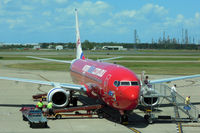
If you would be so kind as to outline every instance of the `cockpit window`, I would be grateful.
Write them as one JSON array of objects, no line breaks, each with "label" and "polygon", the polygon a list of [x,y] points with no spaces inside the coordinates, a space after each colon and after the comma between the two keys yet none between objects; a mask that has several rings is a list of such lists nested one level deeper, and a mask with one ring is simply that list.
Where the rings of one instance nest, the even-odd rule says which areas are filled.
[{"label": "cockpit window", "polygon": [[114,81],[114,86],[118,87],[121,86],[138,86],[140,84],[136,81]]},{"label": "cockpit window", "polygon": [[122,86],[130,86],[130,82],[128,81],[121,81],[120,84]]},{"label": "cockpit window", "polygon": [[131,86],[135,86],[139,85],[137,81],[131,81]]},{"label": "cockpit window", "polygon": [[118,81],[114,81],[114,86],[118,87],[120,84],[120,82]]}]

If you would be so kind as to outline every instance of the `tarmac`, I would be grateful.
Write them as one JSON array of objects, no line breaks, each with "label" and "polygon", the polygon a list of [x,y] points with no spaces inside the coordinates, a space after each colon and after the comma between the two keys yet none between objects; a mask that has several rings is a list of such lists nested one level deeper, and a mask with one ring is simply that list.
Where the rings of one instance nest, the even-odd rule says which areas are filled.
[{"label": "tarmac", "polygon": [[[176,123],[166,122],[150,124],[146,123],[144,119],[143,120],[144,113],[138,109],[134,110],[132,115],[131,124],[127,126],[122,125],[117,123],[115,120],[94,118],[74,119],[48,120],[48,124],[49,128],[39,129],[41,128],[34,129],[30,128],[28,122],[22,120],[22,115],[19,110],[23,104],[37,104],[32,99],[32,95],[36,94],[41,93],[41,91],[47,92],[54,87],[48,86],[40,86],[36,84],[16,82],[12,81],[0,80],[0,133],[41,133],[39,132],[46,133],[44,132],[53,133],[103,133],[107,132],[112,133],[132,133],[138,131],[142,133],[177,133]],[[31,79],[42,80],[48,80],[52,81],[61,82],[72,83],[69,72],[47,71],[30,70],[12,69],[2,67],[2,64],[6,63],[6,61],[0,61],[0,76],[14,77]],[[191,102],[195,104],[196,107],[200,109],[200,78],[193,79],[178,81],[168,84],[170,86],[175,83],[177,84],[177,91],[184,97],[191,95]],[[200,123],[183,123],[183,133],[200,133]],[[166,115],[170,115],[174,116],[173,107],[160,107],[160,114]],[[150,79],[156,79],[174,77],[169,75],[150,75]],[[137,129],[134,131],[130,129]]]}]

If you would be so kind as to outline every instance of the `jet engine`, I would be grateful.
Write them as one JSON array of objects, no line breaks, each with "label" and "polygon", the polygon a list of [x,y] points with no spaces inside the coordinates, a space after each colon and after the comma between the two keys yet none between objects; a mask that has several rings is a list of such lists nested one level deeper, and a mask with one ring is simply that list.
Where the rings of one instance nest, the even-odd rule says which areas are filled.
[{"label": "jet engine", "polygon": [[157,93],[154,89],[145,87],[142,89],[141,90],[140,100],[141,104],[143,104],[145,106],[154,106],[158,104],[160,100],[160,98],[158,96],[158,91]]},{"label": "jet engine", "polygon": [[62,88],[54,88],[49,91],[47,96],[48,100],[48,101],[52,101],[52,102],[55,108],[56,107],[63,107],[67,106],[69,102],[70,92]]}]

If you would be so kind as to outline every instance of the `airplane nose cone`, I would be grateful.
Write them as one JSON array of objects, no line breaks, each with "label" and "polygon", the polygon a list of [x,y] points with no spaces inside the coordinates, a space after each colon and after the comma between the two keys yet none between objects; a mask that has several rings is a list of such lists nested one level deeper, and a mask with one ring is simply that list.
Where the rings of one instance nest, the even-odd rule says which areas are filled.
[{"label": "airplane nose cone", "polygon": [[139,98],[139,94],[140,90],[139,86],[137,87],[132,87],[126,88],[123,92],[124,97],[123,95],[124,103],[123,101],[124,109],[125,110],[131,110],[137,107]]}]

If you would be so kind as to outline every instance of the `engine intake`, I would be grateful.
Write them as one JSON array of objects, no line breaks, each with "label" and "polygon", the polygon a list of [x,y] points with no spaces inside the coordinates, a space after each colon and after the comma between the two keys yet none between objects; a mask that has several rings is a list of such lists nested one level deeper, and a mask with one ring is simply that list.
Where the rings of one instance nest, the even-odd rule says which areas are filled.
[{"label": "engine intake", "polygon": [[56,107],[63,107],[67,106],[69,102],[69,98],[70,92],[62,88],[54,88],[49,91],[47,96],[48,100],[48,101],[52,101],[52,102],[55,108]]},{"label": "engine intake", "polygon": [[145,106],[154,106],[158,104],[160,100],[161,99],[157,96],[154,96],[158,94],[156,91],[150,88],[147,89],[146,87],[145,89],[143,89],[141,93],[140,102]]}]

